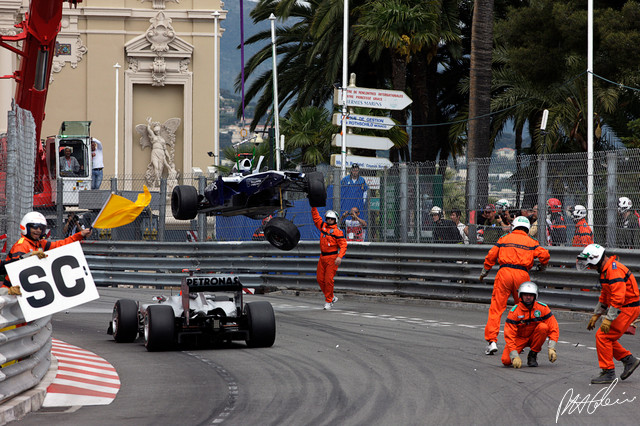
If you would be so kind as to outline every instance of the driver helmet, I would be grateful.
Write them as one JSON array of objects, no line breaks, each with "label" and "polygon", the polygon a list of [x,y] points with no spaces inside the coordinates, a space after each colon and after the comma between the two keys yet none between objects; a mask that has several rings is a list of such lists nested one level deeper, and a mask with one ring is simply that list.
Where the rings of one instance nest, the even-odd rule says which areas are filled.
[{"label": "driver helmet", "polygon": [[574,220],[578,220],[582,219],[586,216],[587,212],[585,207],[581,205],[576,205],[573,210],[572,215],[572,216]]},{"label": "driver helmet", "polygon": [[528,218],[523,216],[517,216],[512,223],[512,229],[522,228],[526,229],[526,233],[527,232],[529,231],[531,226],[530,222]]},{"label": "driver helmet", "polygon": [[[526,281],[519,286],[518,292],[518,296],[523,304],[528,307],[532,306],[538,296],[538,287],[534,282],[530,281]],[[522,299],[523,294],[534,294],[534,300],[530,303],[525,303]]]},{"label": "driver helmet", "polygon": [[633,205],[631,200],[627,197],[620,197],[618,200],[618,211],[619,213],[623,213],[631,209]]},{"label": "driver helmet", "polygon": [[562,210],[562,205],[559,199],[555,198],[549,198],[547,202],[547,206],[550,212],[556,213],[560,213]]},{"label": "driver helmet", "polygon": [[247,158],[243,159],[239,162],[239,171],[244,174],[251,171],[251,165],[252,167],[251,160],[249,159],[245,159]]},{"label": "driver helmet", "polygon": [[32,227],[41,227],[43,231],[40,238],[44,238],[46,233],[47,223],[46,219],[41,213],[37,212],[28,212],[22,219],[20,223],[20,231],[23,236],[30,238],[30,231]]},{"label": "driver helmet", "polygon": [[337,223],[338,217],[337,213],[333,210],[327,210],[325,213],[325,221],[330,218],[333,218]]},{"label": "driver helmet", "polygon": [[592,266],[596,267],[602,260],[606,249],[598,244],[590,244],[584,248],[582,252],[577,256],[576,267],[579,271],[583,271]]},{"label": "driver helmet", "polygon": [[495,204],[496,211],[501,212],[508,211],[510,207],[510,204],[508,200],[504,199],[499,199]]}]

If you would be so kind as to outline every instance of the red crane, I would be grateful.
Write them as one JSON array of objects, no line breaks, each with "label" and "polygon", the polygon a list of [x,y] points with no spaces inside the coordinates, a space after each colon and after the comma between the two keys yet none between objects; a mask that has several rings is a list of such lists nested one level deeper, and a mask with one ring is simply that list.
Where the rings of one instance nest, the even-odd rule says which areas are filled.
[{"label": "red crane", "polygon": [[[20,59],[20,68],[11,75],[0,76],[0,78],[13,78],[16,82],[15,100],[18,106],[31,112],[35,121],[37,153],[36,160],[34,198],[34,206],[43,206],[51,205],[51,188],[46,163],[44,150],[40,138],[42,125],[45,115],[45,107],[52,62],[55,52],[56,38],[60,30],[63,2],[67,2],[74,7],[83,0],[32,0],[24,19],[16,28],[21,28],[22,32],[14,36],[0,35],[0,46],[5,48],[17,54]],[[22,49],[14,47],[9,42],[22,42]]]}]

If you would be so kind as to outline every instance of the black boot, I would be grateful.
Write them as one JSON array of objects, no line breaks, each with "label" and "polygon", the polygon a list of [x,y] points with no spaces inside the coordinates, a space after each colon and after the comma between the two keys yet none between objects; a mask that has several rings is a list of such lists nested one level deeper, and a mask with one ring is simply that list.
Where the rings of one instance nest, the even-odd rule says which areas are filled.
[{"label": "black boot", "polygon": [[535,352],[531,350],[528,354],[527,359],[527,363],[528,367],[538,367],[537,358],[538,352]]},{"label": "black boot", "polygon": [[629,355],[621,359],[624,365],[624,370],[620,377],[622,381],[629,377],[640,365],[640,360],[632,355]]},{"label": "black boot", "polygon": [[602,369],[599,375],[592,378],[591,380],[591,384],[609,384],[613,382],[616,378],[615,373],[615,369]]}]

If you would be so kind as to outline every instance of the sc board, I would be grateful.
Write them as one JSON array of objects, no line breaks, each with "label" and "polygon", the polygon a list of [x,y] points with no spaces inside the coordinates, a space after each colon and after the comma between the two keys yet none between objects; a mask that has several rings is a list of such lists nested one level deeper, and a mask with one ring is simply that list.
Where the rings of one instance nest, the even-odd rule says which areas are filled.
[{"label": "sc board", "polygon": [[80,244],[78,241],[46,252],[47,258],[40,259],[34,256],[6,265],[7,272],[13,286],[20,285],[22,295],[17,297],[19,305],[27,322],[35,320],[85,303],[100,298]]}]

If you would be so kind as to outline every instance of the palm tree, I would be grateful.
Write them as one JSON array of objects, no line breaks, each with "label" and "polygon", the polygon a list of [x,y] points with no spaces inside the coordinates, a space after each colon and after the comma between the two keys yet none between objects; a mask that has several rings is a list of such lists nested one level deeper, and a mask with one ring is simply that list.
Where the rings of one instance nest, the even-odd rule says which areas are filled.
[{"label": "palm tree", "polygon": [[336,128],[331,122],[330,112],[327,109],[311,106],[291,110],[288,117],[281,121],[281,134],[285,136],[285,151],[289,157],[289,161],[295,164],[299,164],[306,167],[311,166],[315,166],[321,163],[328,163],[330,159],[330,144],[332,136]]}]

